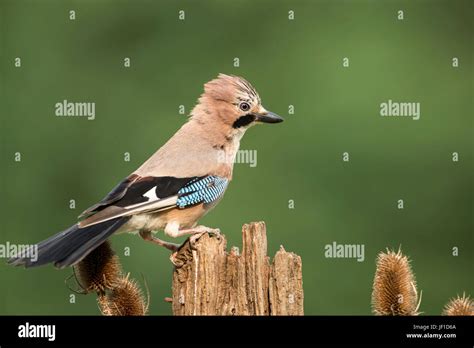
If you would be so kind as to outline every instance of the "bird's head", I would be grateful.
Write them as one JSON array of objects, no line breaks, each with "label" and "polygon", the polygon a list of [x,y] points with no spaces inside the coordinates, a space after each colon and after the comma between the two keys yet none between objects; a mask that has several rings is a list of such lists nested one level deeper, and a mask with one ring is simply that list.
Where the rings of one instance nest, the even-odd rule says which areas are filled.
[{"label": "bird's head", "polygon": [[199,99],[199,103],[192,112],[192,117],[202,122],[208,123],[213,122],[236,131],[244,131],[248,128],[258,123],[278,123],[283,121],[283,118],[265,109],[262,105],[260,97],[254,87],[242,77],[220,74],[217,78],[207,82],[204,86],[204,92]]}]

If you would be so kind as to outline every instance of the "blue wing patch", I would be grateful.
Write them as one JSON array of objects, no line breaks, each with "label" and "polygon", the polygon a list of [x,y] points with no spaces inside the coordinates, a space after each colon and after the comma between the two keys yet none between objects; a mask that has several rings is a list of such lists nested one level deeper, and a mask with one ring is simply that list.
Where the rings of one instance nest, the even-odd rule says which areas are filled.
[{"label": "blue wing patch", "polygon": [[184,208],[188,206],[200,203],[210,203],[216,200],[222,196],[228,184],[228,180],[218,176],[208,176],[204,178],[198,178],[191,181],[178,191],[178,195],[179,197],[176,204],[180,208]]}]

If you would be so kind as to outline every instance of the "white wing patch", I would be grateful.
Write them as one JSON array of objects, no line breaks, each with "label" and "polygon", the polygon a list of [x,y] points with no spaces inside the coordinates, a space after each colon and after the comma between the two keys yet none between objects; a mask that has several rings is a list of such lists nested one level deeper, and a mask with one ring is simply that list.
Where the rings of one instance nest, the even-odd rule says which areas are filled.
[{"label": "white wing patch", "polygon": [[146,197],[150,199],[148,201],[150,202],[161,199],[156,195],[156,186],[155,186],[149,190],[145,193],[144,192],[143,197]]}]

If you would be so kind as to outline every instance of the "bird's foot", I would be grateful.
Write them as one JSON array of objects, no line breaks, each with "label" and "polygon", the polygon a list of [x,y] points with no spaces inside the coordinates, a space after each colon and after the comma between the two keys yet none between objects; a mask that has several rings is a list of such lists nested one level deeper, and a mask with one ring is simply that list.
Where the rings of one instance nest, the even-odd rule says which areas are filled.
[{"label": "bird's foot", "polygon": [[221,232],[219,228],[215,229],[204,226],[199,226],[198,225],[199,229],[189,237],[189,242],[192,248],[195,249],[195,245],[201,236],[207,233],[215,236],[219,239],[221,235]]},{"label": "bird's foot", "polygon": [[215,229],[201,225],[191,228],[185,229],[181,229],[177,230],[176,226],[172,226],[176,228],[176,229],[172,228],[168,229],[169,228],[165,228],[165,234],[166,234],[174,238],[191,235],[191,236],[195,240],[199,239],[199,237],[206,233],[214,234],[216,236],[220,236],[221,233],[219,229]]},{"label": "bird's foot", "polygon": [[164,241],[154,236],[151,232],[152,231],[147,231],[141,230],[139,233],[141,237],[145,240],[164,247],[171,251],[175,252],[179,249],[180,245],[177,244]]},{"label": "bird's foot", "polygon": [[[221,233],[220,229],[215,229],[200,225],[193,228],[187,229],[183,229],[178,231],[173,234],[174,237],[178,237],[188,235],[192,235],[188,239],[191,249],[196,249],[196,243],[202,235],[208,233],[215,236],[220,240]],[[178,255],[178,250],[181,246],[174,251],[170,257],[171,262],[176,266],[178,263],[177,259]],[[182,244],[184,245],[186,243],[186,242]],[[165,232],[166,234],[166,229]]]}]

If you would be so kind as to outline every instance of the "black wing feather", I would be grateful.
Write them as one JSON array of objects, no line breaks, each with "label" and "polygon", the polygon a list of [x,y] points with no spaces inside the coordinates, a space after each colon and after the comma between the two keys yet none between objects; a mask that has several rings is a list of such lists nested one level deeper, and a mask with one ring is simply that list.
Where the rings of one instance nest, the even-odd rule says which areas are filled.
[{"label": "black wing feather", "polygon": [[107,196],[98,203],[85,210],[79,217],[88,217],[112,205],[120,207],[124,207],[148,201],[148,197],[142,196],[148,191],[154,187],[156,187],[155,192],[157,197],[162,198],[166,198],[177,194],[180,189],[193,180],[204,178],[204,176],[200,177],[177,178],[169,176],[157,177],[141,177],[135,174],[132,174],[115,187]]},{"label": "black wing feather", "polygon": [[135,182],[141,178],[140,175],[132,174],[121,182],[116,186],[99,202],[90,207],[83,212],[78,216],[81,218],[91,215],[101,210],[102,210],[108,206],[124,197],[129,187]]}]

